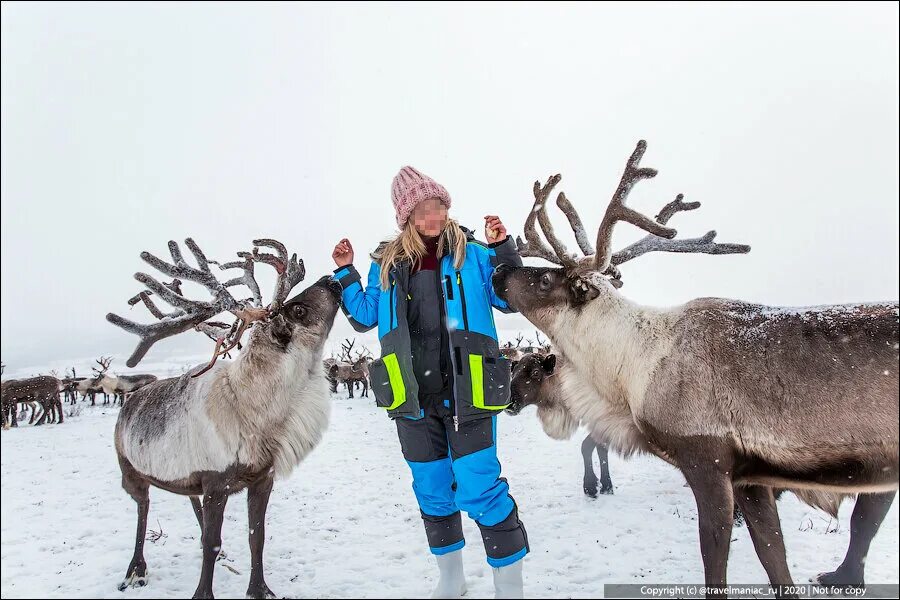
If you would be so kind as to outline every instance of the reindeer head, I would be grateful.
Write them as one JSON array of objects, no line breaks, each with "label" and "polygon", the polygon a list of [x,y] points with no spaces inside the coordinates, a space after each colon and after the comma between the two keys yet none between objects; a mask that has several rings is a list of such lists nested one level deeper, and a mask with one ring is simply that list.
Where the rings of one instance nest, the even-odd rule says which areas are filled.
[{"label": "reindeer head", "polygon": [[322,348],[333,324],[339,306],[341,290],[340,284],[330,276],[325,276],[299,294],[288,300],[278,309],[270,314],[253,332],[253,339],[256,343],[267,342],[280,351],[287,351],[292,344],[305,348]]},{"label": "reindeer head", "polygon": [[542,394],[541,389],[546,378],[553,374],[556,366],[556,355],[551,355],[527,354],[514,367],[511,380],[511,402],[505,411],[509,414],[518,415],[525,406],[538,405],[552,400],[546,394]]},{"label": "reindeer head", "polygon": [[[536,181],[533,189],[535,200],[524,227],[526,241],[516,240],[521,256],[542,258],[560,267],[516,267],[501,265],[494,271],[493,284],[499,296],[541,329],[553,337],[554,324],[561,313],[581,310],[591,302],[615,297],[622,283],[619,265],[644,254],[656,251],[688,253],[729,254],[750,252],[749,246],[736,244],[718,244],[714,242],[715,230],[695,239],[675,239],[676,230],[664,226],[676,212],[694,210],[700,206],[699,202],[685,203],[681,194],[665,206],[653,220],[625,205],[625,200],[636,182],[654,177],[658,172],[654,169],[638,167],[646,148],[646,142],[641,140],[629,159],[622,177],[598,229],[595,249],[591,246],[578,213],[562,191],[557,197],[556,204],[566,216],[584,256],[576,258],[556,237],[546,211],[547,199],[562,176],[554,175],[542,186]],[[627,221],[647,231],[647,236],[618,252],[611,253],[611,235],[617,221]],[[535,222],[539,223],[550,248],[542,241],[536,229]]]},{"label": "reindeer head", "polygon": [[[161,283],[145,273],[135,273],[135,278],[149,288],[129,300],[130,306],[142,302],[159,321],[151,324],[140,324],[111,313],[106,316],[111,323],[140,336],[141,341],[127,362],[128,367],[134,367],[157,341],[193,329],[200,331],[216,342],[212,359],[206,367],[192,376],[199,376],[213,366],[219,357],[240,346],[241,337],[246,330],[255,324],[259,325],[252,334],[252,342],[285,352],[293,345],[320,352],[338,310],[341,288],[331,277],[324,277],[295,297],[287,300],[288,293],[306,276],[303,262],[294,254],[289,258],[286,246],[273,239],[255,239],[253,252],[238,252],[240,260],[222,264],[208,259],[194,241],[189,238],[184,242],[195,257],[197,268],[190,265],[184,260],[177,242],[169,241],[172,263],[166,262],[145,251],[140,257],[160,272],[175,278],[172,283]],[[254,276],[254,268],[257,263],[270,264],[276,271],[277,277],[273,299],[267,306],[263,306],[261,292]],[[180,286],[182,279],[196,282],[209,290],[213,297],[213,301],[205,302],[189,299],[182,294]],[[240,268],[243,274],[224,283],[215,278],[210,265],[216,265],[222,270]],[[228,289],[238,285],[246,286],[252,294],[252,298],[237,300]],[[176,309],[171,314],[162,313],[150,298],[154,293]],[[237,318],[231,325],[207,320],[223,312],[230,312]],[[260,253],[260,247],[273,248],[277,254]]]}]

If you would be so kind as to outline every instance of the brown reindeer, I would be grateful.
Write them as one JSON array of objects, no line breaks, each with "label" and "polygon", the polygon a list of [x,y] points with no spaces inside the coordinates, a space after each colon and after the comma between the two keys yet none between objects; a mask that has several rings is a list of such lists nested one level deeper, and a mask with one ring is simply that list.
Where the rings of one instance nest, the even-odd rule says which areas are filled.
[{"label": "brown reindeer", "polygon": [[[164,315],[146,295],[145,302],[159,322],[143,325],[109,313],[108,321],[142,338],[126,365],[133,368],[157,341],[203,326],[218,314],[227,311],[238,317],[231,327],[213,325],[209,332],[219,332],[211,361],[181,376],[160,380],[134,391],[119,413],[114,438],[124,488],[138,505],[135,552],[120,588],[146,584],[146,564],[143,553],[149,507],[149,486],[189,496],[202,532],[202,569],[194,598],[212,598],[213,569],[221,547],[221,531],[227,498],[247,488],[251,565],[248,598],[275,598],[265,582],[263,567],[266,510],[275,476],[286,476],[317,444],[326,429],[330,407],[327,389],[320,370],[322,350],[339,306],[341,287],[336,281],[326,276],[288,301],[290,290],[305,277],[304,265],[277,240],[257,239],[253,252],[240,253],[241,261],[219,265],[221,269],[243,268],[244,276],[220,283],[211,270],[211,262],[191,239],[185,241],[198,266],[186,263],[176,242],[170,242],[171,264],[145,251],[140,256],[154,268],[170,276],[197,282],[214,296],[208,303],[189,299],[143,272],[134,277],[176,310]],[[272,301],[265,307],[253,275],[253,264],[259,262],[273,266],[278,274]],[[237,347],[246,330],[250,329],[249,340],[233,362],[217,362],[218,358]],[[228,289],[239,284],[251,288],[252,298],[239,301]],[[262,253],[258,247],[274,248],[275,254]]]},{"label": "brown reindeer", "polygon": [[[583,422],[595,437],[625,455],[638,451],[653,453],[681,469],[692,490],[698,506],[700,542],[706,581],[712,590],[725,583],[734,502],[744,511],[756,551],[773,585],[792,583],[772,488],[789,488],[804,500],[835,513],[842,497],[858,493],[851,526],[851,542],[843,564],[818,579],[827,584],[863,585],[867,549],[897,492],[898,475],[898,302],[798,309],[774,308],[733,300],[704,298],[667,310],[636,305],[618,293],[622,281],[618,266],[649,251],[725,254],[748,252],[748,246],[714,243],[715,231],[696,239],[677,239],[666,223],[674,213],[697,208],[699,203],[684,204],[680,195],[653,220],[625,206],[625,199],[636,181],[655,176],[656,171],[638,166],[647,145],[641,140],[633,154],[598,230],[595,252],[574,209],[562,193],[556,201],[573,228],[584,258],[575,258],[555,236],[546,213],[546,200],[560,176],[551,177],[546,185],[534,184],[535,202],[525,224],[526,243],[519,239],[521,255],[548,259],[560,268],[498,267],[493,282],[500,296],[549,336],[555,348],[571,361],[576,376],[560,380],[565,389],[544,427],[556,436],[568,436]],[[622,219],[643,228],[650,234],[616,254],[610,251],[613,226]],[[552,251],[535,232],[537,220]]]},{"label": "brown reindeer", "polygon": [[[16,404],[21,403],[29,404],[36,403],[42,410],[42,415],[34,425],[42,425],[52,416],[54,422],[63,423],[62,407],[59,395],[61,387],[60,379],[47,375],[23,379],[4,381],[0,390],[0,403],[4,417],[4,425],[10,423],[12,427],[18,427]],[[35,417],[35,408],[32,404],[32,416],[29,423],[33,422]]]}]

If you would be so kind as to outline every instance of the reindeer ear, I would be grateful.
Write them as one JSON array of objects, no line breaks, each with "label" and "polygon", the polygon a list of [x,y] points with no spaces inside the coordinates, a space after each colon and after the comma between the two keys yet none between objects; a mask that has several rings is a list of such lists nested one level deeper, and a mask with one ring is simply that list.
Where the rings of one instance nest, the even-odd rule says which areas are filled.
[{"label": "reindeer ear", "polygon": [[591,301],[597,297],[600,292],[598,288],[586,279],[581,277],[577,277],[570,280],[570,294],[573,306],[579,306]]},{"label": "reindeer ear", "polygon": [[549,354],[544,357],[542,361],[542,365],[544,370],[547,374],[552,374],[555,368],[556,364],[556,358],[555,354]]}]

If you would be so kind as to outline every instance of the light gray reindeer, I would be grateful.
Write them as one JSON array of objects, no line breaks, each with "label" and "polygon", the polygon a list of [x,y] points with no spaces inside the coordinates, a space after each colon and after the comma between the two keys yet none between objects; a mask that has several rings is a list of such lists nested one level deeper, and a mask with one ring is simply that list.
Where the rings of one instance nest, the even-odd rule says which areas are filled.
[{"label": "light gray reindeer", "polygon": [[[774,308],[733,300],[702,298],[668,310],[635,305],[617,292],[622,283],[618,265],[650,251],[726,254],[748,252],[748,246],[714,243],[715,231],[696,239],[677,239],[666,223],[676,212],[695,209],[700,203],[683,203],[681,195],[665,206],[655,221],[625,206],[625,198],[637,181],[655,176],[656,171],[638,166],[647,146],[642,140],[634,151],[598,230],[595,253],[576,211],[561,192],[556,203],[566,215],[585,258],[576,259],[554,235],[545,204],[560,175],[534,186],[535,200],[525,224],[526,243],[519,239],[521,255],[548,259],[560,268],[498,267],[493,282],[500,296],[549,336],[555,348],[571,360],[576,376],[562,379],[561,402],[543,413],[544,429],[557,437],[570,437],[580,422],[622,455],[640,451],[653,453],[681,469],[694,494],[698,506],[700,543],[706,582],[713,594],[725,583],[734,501],[745,514],[755,548],[773,586],[792,584],[772,488],[788,488],[807,502],[835,513],[843,496],[858,494],[852,518],[850,548],[838,570],[818,576],[821,582],[836,585],[864,585],[865,553],[896,495],[898,477],[898,303],[844,305],[803,309]],[[611,234],[615,223],[624,219],[650,233],[618,253],[611,253]],[[536,232],[537,220],[552,251]]]},{"label": "light gray reindeer", "polygon": [[[213,569],[221,546],[221,530],[227,497],[247,488],[251,566],[248,598],[275,598],[264,579],[263,560],[266,509],[275,476],[286,476],[319,442],[327,425],[330,403],[321,367],[322,350],[338,308],[341,288],[332,278],[324,277],[288,301],[291,289],[304,278],[305,269],[295,254],[289,258],[285,245],[270,239],[255,240],[253,252],[238,253],[243,260],[219,265],[221,269],[244,268],[243,276],[221,283],[209,268],[216,262],[208,260],[191,238],[184,241],[196,259],[196,268],[186,263],[176,242],[169,242],[172,264],[143,251],[141,258],[164,274],[201,284],[214,296],[211,302],[191,300],[141,272],[134,277],[176,310],[166,315],[154,306],[153,314],[162,319],[152,324],[138,324],[113,314],[106,315],[110,322],[142,338],[126,365],[133,368],[157,341],[199,327],[221,312],[230,312],[238,318],[231,327],[221,329],[213,325],[210,331],[220,331],[211,362],[179,377],[160,380],[134,391],[118,415],[114,439],[122,475],[122,485],[138,505],[135,552],[120,588],[146,584],[146,564],[143,554],[151,485],[175,493],[189,496],[202,531],[203,566],[194,598],[212,598]],[[257,261],[273,266],[278,274],[272,301],[265,307],[252,271]],[[237,347],[243,333],[252,326],[249,341],[233,362],[217,362],[218,357]],[[237,300],[227,288],[243,283],[254,293],[250,300]],[[273,248],[277,254],[260,253],[259,247]]]},{"label": "light gray reindeer", "polygon": [[92,367],[93,376],[88,378],[84,378],[75,382],[75,391],[80,394],[83,400],[89,396],[93,407],[96,401],[96,394],[104,394],[104,405],[109,403],[109,399],[107,394],[103,388],[101,383],[113,359],[109,357],[102,356],[94,361],[101,367]]}]

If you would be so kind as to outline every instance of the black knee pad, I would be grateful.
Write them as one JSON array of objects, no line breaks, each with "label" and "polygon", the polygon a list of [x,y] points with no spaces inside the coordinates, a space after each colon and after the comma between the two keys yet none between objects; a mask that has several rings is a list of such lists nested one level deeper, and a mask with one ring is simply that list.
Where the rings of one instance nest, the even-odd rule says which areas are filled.
[{"label": "black knee pad", "polygon": [[486,552],[488,559],[501,559],[512,555],[524,549],[530,550],[528,543],[527,534],[523,524],[518,518],[517,507],[514,506],[508,517],[499,523],[489,526],[477,523],[481,531]]}]

